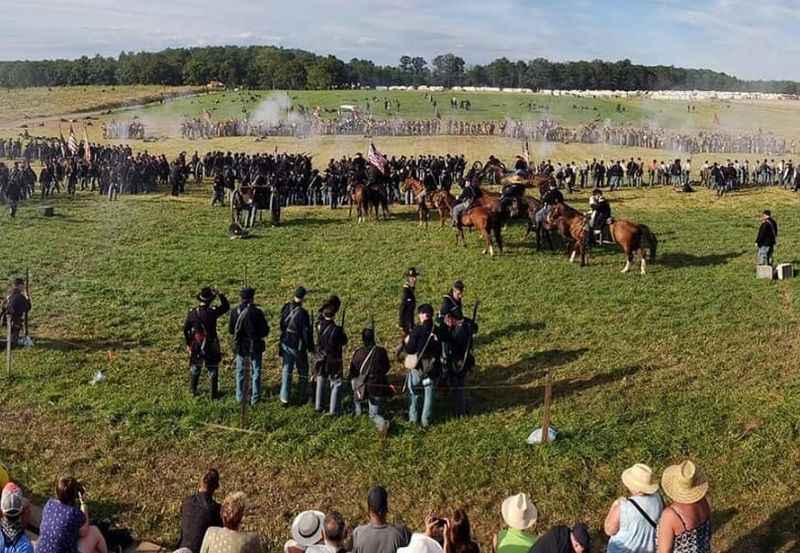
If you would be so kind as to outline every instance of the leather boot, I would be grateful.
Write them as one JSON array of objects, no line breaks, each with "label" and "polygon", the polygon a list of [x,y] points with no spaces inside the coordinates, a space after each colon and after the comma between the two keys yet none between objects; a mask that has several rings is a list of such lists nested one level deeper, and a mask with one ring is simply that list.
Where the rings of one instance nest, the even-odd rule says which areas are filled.
[{"label": "leather boot", "polygon": [[190,376],[190,391],[193,396],[197,396],[197,389],[199,381],[200,375],[199,373],[195,374],[193,372]]},{"label": "leather boot", "polygon": [[218,372],[214,372],[210,377],[211,392],[211,396],[212,400],[219,398],[218,379]]}]

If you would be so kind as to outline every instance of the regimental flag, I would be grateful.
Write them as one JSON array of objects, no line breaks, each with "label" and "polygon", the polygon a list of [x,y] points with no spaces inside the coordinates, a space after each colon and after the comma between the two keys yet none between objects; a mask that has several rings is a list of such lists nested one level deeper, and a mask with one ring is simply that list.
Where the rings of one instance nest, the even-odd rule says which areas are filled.
[{"label": "regimental flag", "polygon": [[367,159],[370,164],[371,164],[381,171],[382,174],[386,172],[387,161],[386,157],[377,150],[373,142],[371,142],[369,147]]},{"label": "regimental flag", "polygon": [[63,133],[59,124],[59,131],[60,143],[62,155],[62,157],[67,157],[67,145],[63,135]]},{"label": "regimental flag", "polygon": [[85,126],[83,127],[84,143],[84,158],[87,163],[91,163],[92,157],[91,147]]},{"label": "regimental flag", "polygon": [[72,125],[70,125],[69,136],[67,143],[68,148],[72,155],[76,155],[79,151],[79,147],[77,139],[76,139]]},{"label": "regimental flag", "polygon": [[718,113],[714,113],[713,120],[715,125],[719,126],[720,124],[720,120],[719,115]]},{"label": "regimental flag", "polygon": [[530,164],[530,157],[528,139],[526,137],[524,145],[522,156],[527,164]]}]

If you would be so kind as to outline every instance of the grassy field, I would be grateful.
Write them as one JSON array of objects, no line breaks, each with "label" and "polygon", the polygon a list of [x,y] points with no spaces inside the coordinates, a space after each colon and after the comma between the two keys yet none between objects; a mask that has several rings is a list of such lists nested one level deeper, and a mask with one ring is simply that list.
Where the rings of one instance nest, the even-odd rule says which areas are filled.
[{"label": "grassy field", "polygon": [[[372,483],[384,483],[392,493],[393,516],[420,530],[426,512],[466,504],[484,548],[501,523],[499,507],[504,496],[526,490],[540,508],[540,531],[553,524],[584,520],[597,530],[611,502],[620,494],[619,471],[635,462],[646,462],[658,469],[689,456],[710,473],[716,552],[793,551],[797,545],[800,388],[797,383],[798,281],[767,282],[754,279],[754,241],[759,210],[769,205],[784,228],[777,259],[795,262],[799,240],[790,223],[800,214],[795,196],[777,190],[749,191],[718,201],[707,192],[680,196],[667,190],[627,191],[611,195],[616,215],[647,223],[661,239],[660,257],[647,276],[619,274],[623,257],[611,248],[594,252],[587,269],[568,264],[563,256],[533,252],[519,225],[507,230],[508,252],[494,260],[481,255],[474,234],[467,250],[454,248],[452,230],[419,230],[401,207],[389,222],[354,225],[343,210],[289,208],[281,228],[260,228],[251,241],[229,241],[225,235],[227,211],[208,207],[208,186],[177,200],[164,195],[125,197],[113,205],[89,195],[55,201],[56,219],[38,217],[35,202],[25,203],[16,221],[0,218],[0,229],[9,245],[0,255],[7,278],[31,269],[35,310],[31,320],[36,347],[15,353],[12,379],[2,385],[0,458],[40,497],[48,495],[54,475],[70,470],[88,481],[96,511],[134,529],[139,536],[171,544],[177,537],[179,503],[206,465],[221,467],[223,492],[243,489],[254,501],[245,526],[265,533],[276,545],[286,539],[292,516],[305,508],[338,509],[354,524],[365,519],[364,495]],[[348,306],[348,330],[353,339],[373,315],[380,340],[392,347],[397,339],[395,316],[403,269],[413,264],[421,270],[418,299],[437,303],[455,277],[467,282],[466,306],[481,298],[478,370],[470,377],[472,416],[462,420],[448,418],[446,397],[440,399],[436,425],[424,433],[403,421],[404,399],[392,400],[393,430],[388,440],[380,442],[367,419],[318,417],[309,407],[281,408],[274,396],[279,377],[275,336],[270,336],[264,379],[272,395],[250,415],[252,435],[218,430],[206,424],[238,425],[228,344],[221,383],[226,396],[219,402],[191,398],[179,327],[198,287],[214,283],[234,297],[245,267],[271,322],[296,285],[306,285],[312,309],[328,294],[337,292]],[[548,373],[555,382],[553,416],[562,438],[546,448],[525,445],[525,437],[540,422],[543,386]],[[88,383],[101,370],[108,380],[95,386]],[[392,377],[399,380],[404,369],[396,365]],[[569,200],[585,206],[585,194]]]},{"label": "grassy field", "polygon": [[9,89],[0,89],[0,125],[9,125],[13,123],[17,126],[27,124],[25,120],[79,112],[109,109],[157,100],[162,96],[186,93],[196,89],[189,87],[169,87],[150,85],[138,85],[136,86],[97,86]]},{"label": "grassy field", "polygon": [[[556,119],[568,126],[577,126],[596,121],[615,125],[656,126],[693,132],[703,129],[719,129],[714,120],[715,115],[719,116],[722,129],[755,131],[759,129],[769,130],[790,137],[799,136],[795,122],[798,112],[798,104],[786,101],[738,102],[697,102],[695,112],[687,113],[687,102],[645,99],[585,98],[503,93],[463,93],[441,92],[434,94],[441,117],[471,121],[513,119]],[[269,91],[231,90],[152,104],[138,109],[129,109],[104,115],[104,119],[126,120],[134,116],[141,117],[154,134],[161,136],[174,136],[185,118],[198,117],[207,110],[215,120],[244,117],[255,112],[264,101],[288,96],[292,105],[333,110],[344,104],[353,105],[366,112],[368,102],[375,118],[399,117],[408,119],[431,118],[435,115],[433,106],[422,91],[303,91],[275,92]],[[36,117],[103,109],[116,105],[132,103],[145,97],[186,89],[154,87],[73,87],[49,89],[25,89],[0,92],[0,126],[18,128],[25,116]],[[451,97],[471,100],[471,111],[449,108]],[[387,99],[400,101],[400,112],[385,112],[383,103]],[[41,121],[36,121],[30,131],[35,134]],[[55,128],[53,122],[45,122],[45,129]],[[323,111],[325,118],[334,116]]]}]

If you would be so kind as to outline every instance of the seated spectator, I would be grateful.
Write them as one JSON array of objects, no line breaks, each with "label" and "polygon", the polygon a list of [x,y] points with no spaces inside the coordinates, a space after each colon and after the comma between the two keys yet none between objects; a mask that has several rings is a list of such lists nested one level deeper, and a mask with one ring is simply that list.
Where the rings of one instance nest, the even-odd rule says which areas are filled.
[{"label": "seated spectator", "polygon": [[470,522],[466,512],[462,509],[456,509],[453,514],[452,518],[445,519],[444,524],[444,553],[479,553],[480,550],[478,544],[472,539]]},{"label": "seated spectator", "polygon": [[293,522],[291,529],[292,539],[286,542],[284,549],[284,553],[304,553],[311,545],[320,545],[324,544],[323,537],[323,532],[325,521],[325,514],[319,511],[304,511],[296,516]]},{"label": "seated spectator", "polygon": [[509,497],[504,500],[501,509],[503,519],[508,528],[497,533],[494,538],[493,548],[496,553],[528,553],[537,541],[535,536],[525,532],[536,524],[538,516],[536,507],[526,494],[522,493]]},{"label": "seated spectator", "polygon": [[2,514],[0,521],[0,553],[34,553],[34,548],[25,533],[25,526],[23,522],[23,513],[26,509],[27,504],[20,488],[9,481],[3,488],[0,500],[0,510]]},{"label": "seated spectator", "polygon": [[312,545],[306,549],[306,553],[346,553],[346,549],[344,544],[347,534],[347,527],[343,517],[340,513],[334,511],[326,515],[324,520],[323,535],[323,544]]},{"label": "seated spectator", "polygon": [[177,548],[189,549],[193,553],[199,553],[201,548],[206,531],[210,527],[222,527],[222,522],[220,511],[220,505],[214,499],[214,493],[219,489],[219,472],[213,468],[206,471],[202,477],[198,491],[185,499],[181,509],[181,532]]},{"label": "seated spectator", "polygon": [[246,496],[241,492],[236,492],[225,497],[221,507],[221,516],[223,527],[211,527],[207,529],[200,549],[201,553],[261,553],[262,545],[257,535],[239,531],[245,513],[246,505]]},{"label": "seated spectator", "polygon": [[651,468],[643,464],[636,464],[622,472],[622,483],[630,493],[630,498],[618,498],[613,504],[605,520],[604,528],[606,533],[610,538],[607,548],[607,553],[653,553],[655,549],[655,542],[657,522],[663,509],[661,497],[657,492],[659,487],[657,482],[654,482]]},{"label": "seated spectator", "polygon": [[352,553],[396,553],[398,548],[407,546],[410,541],[410,534],[407,528],[388,524],[386,518],[389,511],[388,500],[388,493],[383,487],[375,486],[370,491],[367,498],[369,517],[369,523],[357,527],[353,533],[353,544]]},{"label": "seated spectator", "polygon": [[[87,496],[84,487],[74,477],[64,477],[58,480],[56,487],[56,498],[49,499],[42,512],[42,519],[40,527],[40,537],[36,547],[36,553],[107,553],[107,545],[104,538],[96,526],[91,526],[88,507],[86,503]],[[79,502],[80,508],[75,505]]]},{"label": "seated spectator", "polygon": [[590,553],[591,546],[591,542],[587,527],[583,524],[577,523],[571,529],[566,526],[556,526],[539,538],[536,544],[530,551],[530,553]]},{"label": "seated spectator", "polygon": [[712,532],[711,525],[711,509],[706,497],[709,485],[708,480],[692,461],[687,461],[668,467],[662,475],[661,485],[664,493],[674,501],[662,511],[657,530],[657,553],[679,552],[684,553],[710,553]]}]

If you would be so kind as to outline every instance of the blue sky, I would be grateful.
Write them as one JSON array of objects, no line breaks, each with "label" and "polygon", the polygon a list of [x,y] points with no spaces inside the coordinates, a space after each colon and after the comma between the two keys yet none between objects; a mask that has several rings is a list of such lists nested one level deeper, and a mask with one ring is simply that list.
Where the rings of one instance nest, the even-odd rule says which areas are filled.
[{"label": "blue sky", "polygon": [[747,78],[800,79],[800,43],[795,36],[800,28],[800,0],[647,0],[637,1],[583,0],[541,1],[523,0],[297,0],[293,1],[253,0],[0,0],[0,13],[4,13],[0,45],[0,59],[35,59],[100,54],[116,56],[121,50],[153,50],[176,46],[272,44],[334,54],[347,61],[354,56],[394,65],[402,54],[420,55],[429,60],[438,53],[454,52],[470,63],[484,63],[502,55],[514,60],[541,57],[557,60],[602,58],[608,60],[628,58],[637,63],[705,67]]}]

